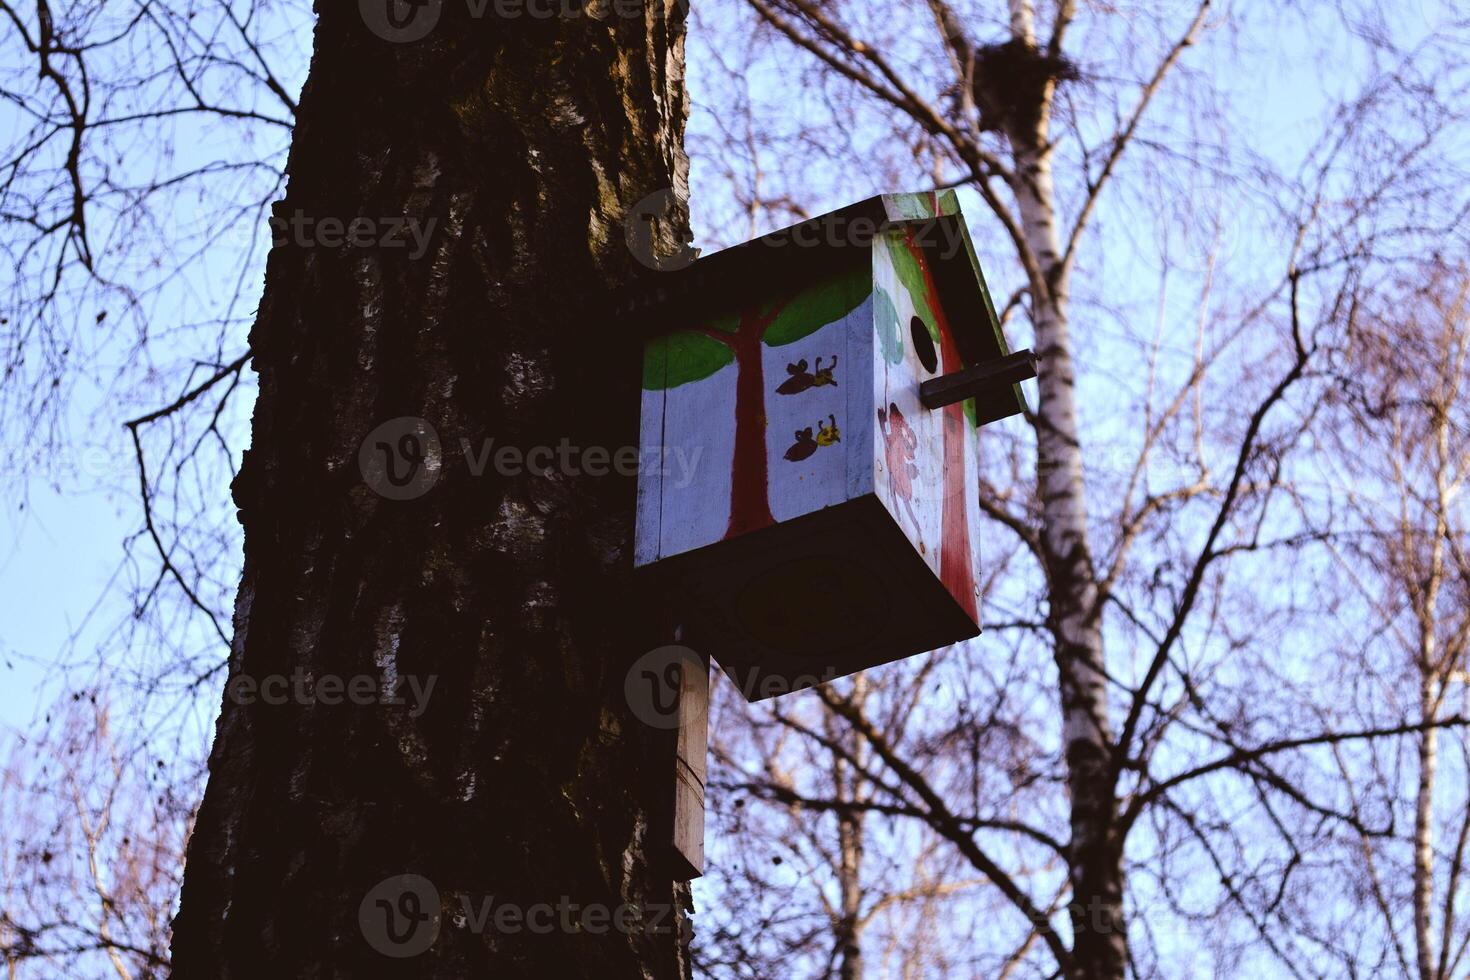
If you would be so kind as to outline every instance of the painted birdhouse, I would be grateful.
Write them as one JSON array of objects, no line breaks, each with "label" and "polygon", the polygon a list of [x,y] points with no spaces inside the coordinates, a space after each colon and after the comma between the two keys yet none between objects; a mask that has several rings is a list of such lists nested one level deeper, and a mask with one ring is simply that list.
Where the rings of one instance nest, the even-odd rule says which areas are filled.
[{"label": "painted birdhouse", "polygon": [[954,193],[880,196],[721,252],[657,278],[658,294],[644,299],[641,320],[650,325],[644,356],[635,562],[663,588],[690,644],[713,656],[750,701],[777,695],[975,636],[980,630],[976,532],[979,525],[976,427],[1024,410],[1018,382],[1035,374],[1031,352],[1009,354]]}]

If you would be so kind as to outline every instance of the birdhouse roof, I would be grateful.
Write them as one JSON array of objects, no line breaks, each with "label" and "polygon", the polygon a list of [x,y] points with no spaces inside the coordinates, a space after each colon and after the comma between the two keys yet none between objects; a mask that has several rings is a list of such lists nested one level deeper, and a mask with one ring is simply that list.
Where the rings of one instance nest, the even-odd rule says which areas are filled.
[{"label": "birdhouse roof", "polygon": [[[686,267],[674,271],[649,273],[624,310],[635,315],[650,336],[684,328],[734,305],[749,301],[753,293],[794,287],[859,266],[870,267],[872,243],[876,235],[895,229],[910,229],[927,260],[965,364],[972,367],[1010,354],[954,190],[878,195],[697,259]],[[1025,407],[1019,386],[1011,385],[1016,411]]]}]

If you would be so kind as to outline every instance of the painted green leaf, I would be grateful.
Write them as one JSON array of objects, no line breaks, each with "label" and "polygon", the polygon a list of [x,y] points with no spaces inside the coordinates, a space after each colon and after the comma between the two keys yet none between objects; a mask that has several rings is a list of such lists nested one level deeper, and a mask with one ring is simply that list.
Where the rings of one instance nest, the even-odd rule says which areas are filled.
[{"label": "painted green leaf", "polygon": [[650,390],[669,389],[708,377],[734,360],[734,353],[730,346],[696,331],[686,330],[674,332],[645,345],[643,376],[643,387]]},{"label": "painted green leaf", "polygon": [[896,307],[887,291],[879,287],[874,290],[874,318],[882,356],[888,363],[897,364],[903,359],[903,345]]},{"label": "painted green leaf", "polygon": [[776,347],[794,342],[845,316],[860,305],[868,295],[871,287],[870,272],[865,265],[819,281],[801,291],[786,304],[764,333],[763,340],[766,345]]}]

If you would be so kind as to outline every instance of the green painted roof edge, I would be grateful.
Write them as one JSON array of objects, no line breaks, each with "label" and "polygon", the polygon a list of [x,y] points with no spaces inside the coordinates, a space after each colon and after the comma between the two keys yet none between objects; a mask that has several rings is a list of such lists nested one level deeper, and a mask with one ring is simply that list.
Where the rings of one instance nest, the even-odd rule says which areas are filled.
[{"label": "green painted roof edge", "polygon": [[930,218],[955,216],[960,214],[957,194],[951,187],[940,190],[925,192],[906,192],[883,194],[878,197],[889,220],[896,223],[903,223],[926,220]]}]

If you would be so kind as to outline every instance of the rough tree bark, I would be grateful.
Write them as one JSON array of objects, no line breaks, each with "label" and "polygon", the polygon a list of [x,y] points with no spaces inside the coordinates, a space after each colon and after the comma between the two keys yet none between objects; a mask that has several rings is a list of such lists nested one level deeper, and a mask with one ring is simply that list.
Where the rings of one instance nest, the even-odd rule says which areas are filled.
[{"label": "rough tree bark", "polygon": [[[320,4],[311,72],[302,97],[280,216],[384,222],[404,215],[431,232],[428,249],[330,246],[325,225],[310,248],[295,240],[273,250],[251,342],[260,383],[251,446],[233,490],[246,540],[229,675],[258,683],[273,675],[434,681],[424,712],[415,704],[330,704],[325,688],[283,704],[227,695],[219,718],[207,789],[193,834],[173,943],[175,976],[211,978],[405,976],[688,976],[687,954],[670,910],[688,899],[660,865],[654,812],[672,780],[672,735],[637,723],[622,698],[624,672],[648,641],[628,596],[634,481],[587,475],[573,453],[550,473],[473,468],[464,445],[616,447],[636,444],[639,350],[605,315],[607,295],[637,268],[623,242],[627,206],[661,187],[685,196],[682,8],[659,0],[626,15],[496,19],[494,5],[397,5],[397,13],[439,18],[423,40],[392,44],[364,26],[369,5]],[[364,483],[358,449],[371,430],[394,417],[424,418],[442,444],[437,482],[416,500],[387,500]],[[363,913],[437,916],[438,937],[418,956],[388,957],[366,939]],[[440,904],[419,907],[393,896],[375,911],[374,887],[405,872],[431,881]],[[553,906],[551,934],[476,919],[490,905]]]}]

